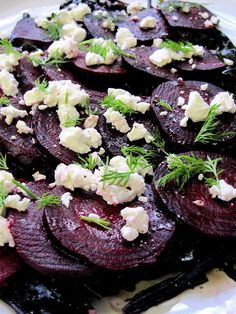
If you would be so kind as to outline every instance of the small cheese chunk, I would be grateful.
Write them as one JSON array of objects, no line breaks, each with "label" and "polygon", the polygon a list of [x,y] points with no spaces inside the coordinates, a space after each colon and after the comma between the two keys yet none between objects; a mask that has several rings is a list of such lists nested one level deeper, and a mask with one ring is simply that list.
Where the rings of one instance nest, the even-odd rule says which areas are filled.
[{"label": "small cheese chunk", "polygon": [[17,132],[20,134],[33,134],[33,129],[27,126],[25,122],[21,120],[18,120],[16,124]]},{"label": "small cheese chunk", "polygon": [[128,139],[131,141],[136,141],[141,139],[145,139],[146,142],[149,143],[153,141],[154,139],[148,131],[143,124],[137,123],[135,122],[131,130],[127,135]]},{"label": "small cheese chunk", "polygon": [[13,178],[14,179],[13,175],[9,172],[2,170],[0,170],[0,183],[1,181],[3,185],[3,189],[6,193],[7,194],[11,193],[15,187],[15,186],[12,182]]},{"label": "small cheese chunk", "polygon": [[130,129],[130,128],[125,117],[119,112],[112,109],[113,108],[108,108],[104,114],[104,115],[106,119],[107,123],[111,123],[116,129],[122,133],[127,133]]},{"label": "small cheese chunk", "polygon": [[192,120],[194,122],[196,122],[205,121],[209,112],[210,106],[206,103],[202,97],[197,91],[192,91],[194,92],[190,92],[189,97],[188,103],[185,112],[185,116]]},{"label": "small cheese chunk", "polygon": [[87,117],[84,123],[84,128],[95,128],[97,125],[99,118],[99,116],[97,115],[91,115]]},{"label": "small cheese chunk", "polygon": [[37,105],[42,102],[43,102],[44,98],[46,97],[45,93],[40,90],[36,87],[34,87],[34,88],[28,91],[24,94],[24,102],[26,106],[33,106],[37,104]]},{"label": "small cheese chunk", "polygon": [[90,152],[92,147],[93,148],[98,148],[102,143],[101,136],[96,129],[92,128],[88,128],[83,130],[79,127],[69,127],[62,130],[59,136],[60,140],[60,144],[67,148],[68,148],[75,152],[80,154],[84,154]]},{"label": "small cheese chunk", "polygon": [[122,27],[120,28],[119,28],[116,34],[116,35],[115,39],[119,47],[123,50],[135,47],[137,44],[137,40],[130,30],[127,28]]},{"label": "small cheese chunk", "polygon": [[21,200],[21,197],[17,194],[13,195],[8,195],[5,200],[4,203],[5,207],[8,208],[17,209],[19,212],[26,211],[27,207],[28,208],[30,201],[30,199],[26,198],[26,197]]},{"label": "small cheese chunk", "polygon": [[8,96],[15,96],[18,92],[18,87],[19,83],[18,83],[13,75],[6,70],[4,69],[0,71],[0,87],[5,95]]},{"label": "small cheese chunk", "polygon": [[157,21],[155,17],[149,16],[144,17],[141,21],[140,20],[139,27],[142,29],[152,29],[156,27]]},{"label": "small cheese chunk", "polygon": [[209,188],[209,191],[213,198],[219,197],[218,198],[224,201],[230,201],[236,197],[236,188],[235,188],[231,185],[230,185],[224,181],[226,180],[221,179],[220,181],[219,179],[219,184],[217,185],[213,185],[213,186]]},{"label": "small cheese chunk", "polygon": [[62,205],[66,206],[65,207],[69,208],[70,202],[71,200],[72,202],[73,198],[70,192],[68,192],[64,193],[61,197],[61,201]]},{"label": "small cheese chunk", "polygon": [[104,19],[102,25],[103,28],[109,30],[113,32],[114,31],[116,26],[112,19],[108,18],[106,19]]},{"label": "small cheese chunk", "polygon": [[3,107],[0,109],[0,114],[1,114],[6,117],[5,120],[5,122],[10,126],[13,120],[13,119],[18,118],[23,118],[28,115],[27,111],[23,110],[16,109],[14,106],[10,105]]},{"label": "small cheese chunk", "polygon": [[72,125],[70,124],[71,122],[73,127],[73,122],[77,121],[77,120],[79,117],[80,116],[79,113],[74,106],[69,105],[65,104],[66,105],[60,105],[57,111],[57,113],[60,123],[60,127],[62,128],[66,127],[70,127]]},{"label": "small cheese chunk", "polygon": [[179,96],[177,100],[177,106],[182,107],[185,103],[185,99],[183,97]]},{"label": "small cheese chunk", "polygon": [[76,7],[72,8],[73,9],[69,11],[70,14],[75,21],[82,21],[85,15],[90,14],[91,12],[91,10],[89,6],[85,3],[79,3]]},{"label": "small cheese chunk", "polygon": [[156,50],[154,53],[149,56],[149,58],[150,62],[159,67],[162,67],[172,62],[172,54],[171,50],[170,50],[166,48],[163,48]]},{"label": "small cheese chunk", "polygon": [[20,58],[21,60],[21,55],[19,55],[15,53],[11,53],[7,54],[3,53],[4,54],[0,54],[0,70],[2,70],[4,69],[9,72],[12,72],[15,66],[16,67],[19,63]]},{"label": "small cheese chunk", "polygon": [[218,110],[218,114],[222,114],[222,113],[226,112],[234,114],[236,111],[236,104],[234,100],[233,95],[228,92],[220,92],[213,98],[210,104],[210,106],[216,104],[220,105]]},{"label": "small cheese chunk", "polygon": [[163,39],[159,38],[157,38],[153,40],[153,46],[157,48],[161,48],[160,47],[163,41]]},{"label": "small cheese chunk", "polygon": [[66,24],[62,27],[62,29],[60,35],[60,36],[66,38],[64,37],[69,37],[73,38],[76,42],[80,42],[84,40],[86,37],[86,33],[85,29],[77,25],[77,23],[73,22],[74,23]]},{"label": "small cheese chunk", "polygon": [[131,15],[134,15],[141,11],[143,8],[139,2],[134,2],[136,1],[132,2],[127,6],[127,13]]},{"label": "small cheese chunk", "polygon": [[234,61],[230,59],[226,58],[223,58],[224,63],[229,66],[233,66],[234,65]]},{"label": "small cheese chunk", "polygon": [[46,176],[42,174],[38,171],[36,172],[31,176],[34,178],[35,182],[36,181],[46,180]]},{"label": "small cheese chunk", "polygon": [[9,247],[14,247],[15,245],[15,243],[12,236],[10,231],[9,224],[8,220],[5,218],[0,216],[0,246],[3,246],[8,243]]},{"label": "small cheese chunk", "polygon": [[53,58],[56,55],[64,56],[69,59],[72,59],[77,57],[79,52],[78,45],[77,41],[74,38],[65,36],[64,38],[55,41],[49,46],[48,51],[48,56]]}]

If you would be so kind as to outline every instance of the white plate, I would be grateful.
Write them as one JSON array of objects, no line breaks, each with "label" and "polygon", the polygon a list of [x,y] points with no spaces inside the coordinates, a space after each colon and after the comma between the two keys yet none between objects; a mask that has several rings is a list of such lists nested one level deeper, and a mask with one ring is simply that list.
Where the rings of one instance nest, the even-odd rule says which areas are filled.
[{"label": "white plate", "polygon": [[[209,282],[194,289],[187,290],[176,297],[156,307],[154,307],[145,312],[147,314],[236,314],[236,283],[227,276],[222,271],[214,270],[208,274]],[[56,0],[26,0],[22,1],[16,0],[0,0],[0,32],[4,32],[9,33],[15,24],[21,17],[23,12],[27,12],[35,16],[40,12],[40,15],[58,8],[58,4],[64,1]],[[207,7],[220,17],[220,27],[225,34],[236,44],[236,0],[199,0],[194,2],[207,3]],[[123,290],[116,296],[104,298],[100,301],[94,303],[97,314],[114,314],[121,313],[121,309],[125,303],[124,300],[134,295]],[[11,309],[2,302],[0,302],[0,314],[10,314],[15,313]],[[137,287],[137,291],[149,286],[157,281],[140,282]]]}]

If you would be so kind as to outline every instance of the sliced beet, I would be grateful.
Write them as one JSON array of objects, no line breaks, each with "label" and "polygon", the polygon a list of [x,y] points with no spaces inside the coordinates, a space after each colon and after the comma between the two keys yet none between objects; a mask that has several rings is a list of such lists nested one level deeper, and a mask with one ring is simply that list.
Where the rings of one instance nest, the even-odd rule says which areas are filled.
[{"label": "sliced beet", "polygon": [[14,249],[6,247],[1,247],[0,250],[0,284],[1,284],[14,274],[20,269],[22,265],[22,261],[21,260]]},{"label": "sliced beet", "polygon": [[[203,123],[201,122],[195,123],[190,120],[188,122],[187,127],[181,127],[180,122],[184,116],[184,110],[180,107],[177,106],[178,97],[183,97],[186,105],[188,101],[190,91],[195,91],[199,92],[206,102],[209,103],[217,93],[225,91],[220,88],[212,84],[208,83],[208,88],[204,91],[201,90],[201,85],[206,84],[205,82],[191,81],[172,81],[161,84],[153,93],[151,103],[153,109],[156,115],[157,121],[160,128],[167,140],[175,146],[182,150],[190,150],[199,147],[194,141]],[[225,131],[225,130],[229,131],[236,132],[236,118],[235,114],[225,113],[218,116],[220,122],[218,130]],[[206,145],[201,145],[201,147],[206,149],[218,147],[223,147],[231,145],[235,141],[236,135],[230,135],[222,142],[214,143]],[[167,116],[161,116],[160,113],[165,109],[157,104],[159,100],[163,100],[171,106],[173,110],[168,112]]]},{"label": "sliced beet", "polygon": [[[43,209],[37,209],[37,203],[31,203],[26,212],[22,213],[16,211],[12,212],[9,218],[11,222],[11,230],[16,246],[17,251],[26,263],[37,270],[45,274],[56,276],[73,276],[82,277],[90,275],[93,271],[92,268],[69,257],[55,248],[51,242],[43,226],[42,219],[43,213]],[[44,193],[48,192],[48,184],[45,182],[40,181],[40,182],[29,183],[27,186],[38,196]],[[61,188],[56,188],[51,193],[58,195],[65,193],[65,190]]]},{"label": "sliced beet", "polygon": [[[204,7],[198,4],[194,4],[188,3],[189,5],[189,12],[185,12],[180,8],[175,8],[172,10],[168,10],[169,3],[167,2],[166,4],[165,2],[161,11],[170,26],[175,27],[187,28],[197,30],[203,30],[210,29],[203,23],[207,20],[200,15],[203,13],[208,13],[210,19],[213,15],[211,12]],[[177,1],[180,5],[183,4],[187,5],[185,3],[181,1]],[[214,24],[211,28],[215,28]]]},{"label": "sliced beet", "polygon": [[[45,221],[53,237],[65,248],[70,252],[78,256],[82,256],[87,260],[96,265],[109,269],[115,270],[132,268],[144,264],[154,263],[156,259],[163,251],[174,232],[175,226],[173,221],[164,216],[153,202],[149,200],[145,203],[135,202],[131,204],[116,207],[108,205],[100,198],[96,196],[87,198],[78,196],[72,201],[69,209],[62,208],[58,209],[50,208],[45,208]],[[142,206],[147,210],[150,220],[149,232],[144,235],[140,235],[138,239],[131,243],[127,242],[121,235],[120,230],[124,223],[119,211],[126,206]],[[80,219],[80,215],[88,215],[91,213],[95,213],[112,223],[112,229],[106,230],[94,224],[90,224]]]},{"label": "sliced beet", "polygon": [[158,49],[154,47],[148,47],[142,46],[134,49],[132,49],[132,53],[137,57],[135,59],[127,57],[124,57],[125,62],[126,62],[133,68],[137,70],[145,72],[153,76],[164,79],[169,80],[177,79],[180,75],[178,72],[174,73],[171,72],[171,68],[174,66],[168,65],[164,67],[158,67],[153,64],[149,61],[149,57]]},{"label": "sliced beet", "polygon": [[92,13],[85,16],[83,21],[86,28],[91,35],[96,38],[103,37],[101,38],[112,39],[114,38],[114,32],[110,30],[105,29],[102,25],[103,23],[103,18],[99,18],[95,15]]},{"label": "sliced beet", "polygon": [[46,32],[41,28],[37,26],[33,18],[29,17],[26,17],[17,22],[17,23],[11,34],[11,39],[14,45],[19,46],[28,44],[31,45],[43,48],[47,48],[50,44],[52,41],[48,36]]},{"label": "sliced beet", "polygon": [[[129,16],[126,20],[118,23],[119,27],[123,27],[128,28],[139,41],[143,42],[147,42],[157,38],[164,38],[168,35],[168,31],[166,23],[164,19],[158,10],[154,9],[145,9],[135,15],[135,19],[133,16]],[[152,29],[142,30],[139,26],[141,20],[147,16],[151,16],[155,18],[157,22],[156,27]]]},{"label": "sliced beet", "polygon": [[218,70],[222,70],[226,67],[225,63],[219,60],[216,55],[215,55],[211,52],[209,50],[205,50],[203,57],[194,57],[193,59],[193,63],[191,64],[190,65],[188,61],[178,62],[176,62],[176,67],[177,67],[184,71],[192,71],[196,70],[203,71]]},{"label": "sliced beet", "polygon": [[85,58],[86,52],[80,51],[78,57],[72,61],[76,69],[80,72],[86,73],[91,75],[92,74],[104,76],[118,76],[126,74],[127,72],[121,61],[117,60],[114,64],[110,65],[101,65],[91,66],[87,66],[85,62]]},{"label": "sliced beet", "polygon": [[[153,184],[155,187],[156,195],[166,208],[187,224],[205,234],[213,236],[236,236],[236,198],[228,202],[222,201],[216,198],[214,200],[208,190],[208,186],[204,182],[198,180],[197,176],[192,179],[185,185],[181,191],[177,191],[173,183],[163,188],[155,186],[156,181],[167,173],[167,162],[162,162],[155,172]],[[225,170],[220,174],[219,178],[224,180],[229,184],[236,187],[236,162],[234,159],[217,154],[200,152],[192,152],[194,155],[203,159],[207,159],[207,155],[212,159],[221,157],[223,160],[219,164],[219,168]],[[203,201],[203,206],[196,206],[193,202],[197,200]]]}]

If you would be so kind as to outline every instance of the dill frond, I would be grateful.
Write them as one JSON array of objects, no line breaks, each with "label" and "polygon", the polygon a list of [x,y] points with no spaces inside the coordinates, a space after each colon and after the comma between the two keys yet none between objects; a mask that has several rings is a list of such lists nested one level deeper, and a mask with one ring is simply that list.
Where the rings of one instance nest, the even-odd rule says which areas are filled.
[{"label": "dill frond", "polygon": [[136,113],[133,109],[127,106],[126,104],[119,100],[115,99],[115,97],[111,95],[107,95],[102,101],[102,106],[106,108],[111,108],[115,110],[115,111],[119,111],[121,114],[126,115],[130,115],[134,113]]},{"label": "dill frond", "polygon": [[18,181],[14,179],[13,178],[12,183],[15,185],[25,192],[31,199],[36,200],[37,198],[37,196],[26,186]]},{"label": "dill frond", "polygon": [[34,80],[34,86],[40,90],[42,92],[46,94],[48,94],[47,87],[48,87],[48,83],[46,79],[44,78],[41,82],[39,77],[35,82]]},{"label": "dill frond", "polygon": [[0,46],[6,54],[14,54],[18,56],[21,56],[21,53],[13,47],[12,43],[7,39],[5,38],[1,39],[0,40]]},{"label": "dill frond", "polygon": [[106,220],[101,218],[98,218],[86,216],[81,215],[83,216],[80,216],[80,219],[84,221],[89,223],[93,223],[98,225],[104,228],[105,229],[111,229],[111,224],[110,222]]},{"label": "dill frond", "polygon": [[43,208],[47,206],[56,206],[60,205],[61,201],[61,200],[60,196],[49,194],[51,193],[43,193],[40,198],[37,199],[38,204],[37,208],[39,209]]},{"label": "dill frond", "polygon": [[0,97],[0,105],[3,106],[8,106],[10,103],[10,99],[6,96],[4,95]]},{"label": "dill frond", "polygon": [[161,99],[161,101],[160,99],[157,103],[158,106],[162,107],[167,110],[170,111],[174,110],[172,108],[168,103]]},{"label": "dill frond", "polygon": [[172,40],[168,40],[168,39],[164,41],[163,41],[160,46],[162,48],[166,48],[176,52],[181,52],[185,53],[194,52],[194,48],[192,43],[188,42],[177,42]]}]

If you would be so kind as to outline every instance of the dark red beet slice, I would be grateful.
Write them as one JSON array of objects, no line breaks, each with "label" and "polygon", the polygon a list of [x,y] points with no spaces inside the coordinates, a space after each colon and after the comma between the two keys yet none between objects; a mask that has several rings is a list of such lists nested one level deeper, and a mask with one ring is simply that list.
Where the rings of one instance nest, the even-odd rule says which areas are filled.
[{"label": "dark red beet slice", "polygon": [[[177,189],[171,184],[170,184],[164,188],[156,188],[156,193],[161,202],[180,219],[184,221],[185,223],[202,232],[208,235],[215,236],[236,236],[236,199],[234,199],[229,202],[225,202],[218,199],[213,199],[210,194],[206,185],[195,177],[188,182],[181,191],[176,192]],[[234,159],[210,153],[197,152],[193,152],[194,155],[206,159],[208,155],[212,159],[222,157],[223,159],[219,164],[220,169],[225,169],[220,175],[220,179],[224,179],[229,184],[235,187],[236,185],[236,162]],[[161,177],[166,174],[167,168],[166,162],[162,162],[158,167],[154,176],[154,183]],[[192,203],[197,200],[201,200],[204,204],[203,208]]]},{"label": "dark red beet slice", "polygon": [[[153,92],[151,104],[155,113],[160,127],[168,141],[177,146],[182,150],[189,150],[198,147],[194,142],[195,139],[203,123],[194,123],[189,120],[187,127],[181,127],[180,122],[184,116],[184,110],[177,106],[177,100],[180,96],[184,98],[187,105],[190,91],[198,91],[208,104],[213,99],[216,94],[223,91],[222,89],[212,84],[208,83],[208,87],[206,91],[201,91],[201,85],[206,84],[205,82],[191,81],[173,81],[164,83],[158,86],[158,88]],[[219,122],[220,120],[219,130],[225,130],[235,132],[236,130],[236,115],[225,113],[218,116]],[[216,143],[208,144],[206,149],[221,146],[227,146],[234,142],[236,137],[232,135],[226,138],[224,142],[220,142],[216,145]],[[160,116],[160,113],[165,109],[157,104],[159,100],[163,100],[172,106],[173,110],[168,112],[167,116]]]},{"label": "dark red beet slice", "polygon": [[122,63],[122,62],[117,60],[114,64],[110,65],[87,66],[85,62],[85,58],[86,52],[80,51],[78,57],[72,61],[75,67],[78,71],[83,72],[89,74],[93,74],[107,76],[114,76],[114,75],[118,76],[123,75],[127,72]]},{"label": "dark red beet slice", "polygon": [[[161,254],[174,232],[175,228],[175,223],[171,220],[167,218],[161,213],[153,202],[149,201],[145,203],[134,202],[131,204],[116,207],[107,205],[102,199],[96,196],[87,198],[77,196],[70,204],[70,209],[60,208],[61,209],[45,208],[45,219],[52,236],[65,248],[76,255],[81,256],[88,260],[94,264],[105,268],[115,270],[132,268],[144,264],[155,262],[157,257]],[[120,230],[124,223],[119,211],[126,206],[143,206],[147,211],[150,218],[150,225],[148,233],[139,237],[134,243],[128,243],[121,235]],[[112,223],[112,230],[106,230],[94,224],[89,224],[79,218],[82,215],[87,215],[91,213],[95,213]]]},{"label": "dark red beet slice", "polygon": [[218,70],[222,70],[226,67],[225,63],[221,61],[211,52],[207,50],[206,49],[204,55],[202,58],[198,57],[194,57],[193,59],[193,63],[191,64],[190,65],[188,61],[180,62],[176,62],[176,66],[182,70],[187,71],[192,71],[196,70],[203,71]]},{"label": "dark red beet slice", "polygon": [[38,47],[46,48],[49,46],[52,41],[43,29],[38,27],[34,21],[34,19],[30,17],[26,17],[28,18],[24,18],[17,22],[17,23],[11,34],[11,39],[14,45],[19,46],[27,44],[34,45]]},{"label": "dark red beet slice", "polygon": [[[16,127],[16,120],[13,120],[12,125],[7,125],[5,121],[5,117],[1,115],[0,120],[0,147],[4,149],[9,155],[17,159],[21,163],[27,165],[31,165],[35,162],[40,158],[40,154],[38,150],[35,145],[36,139],[30,134],[18,134]],[[19,97],[14,97],[11,101],[13,106],[14,106],[18,109],[26,110],[24,106],[19,105]],[[31,116],[27,116],[24,120],[27,126],[31,126],[31,122],[32,120]]]},{"label": "dark red beet slice", "polygon": [[22,263],[19,257],[16,253],[14,249],[6,247],[1,247],[0,250],[0,284],[1,284],[18,271],[21,267]]},{"label": "dark red beet slice", "polygon": [[[37,110],[33,117],[33,123],[36,137],[40,145],[46,153],[47,153],[52,157],[58,161],[67,164],[71,163],[77,159],[77,154],[59,144],[59,135],[61,131],[57,114],[55,108],[53,109]],[[91,91],[87,91],[90,96],[90,106],[92,110],[99,108],[99,103],[104,98],[104,94],[90,90]]]},{"label": "dark red beet slice", "polygon": [[[167,8],[163,8],[161,11],[164,16],[168,22],[170,26],[175,27],[187,28],[199,30],[209,29],[203,24],[206,20],[199,14],[206,12],[209,14],[209,19],[214,15],[208,10],[204,7],[200,5],[194,6],[190,6],[190,9],[188,13],[182,11],[181,8],[176,8],[172,11],[169,11],[167,7],[169,3],[167,3],[163,5]],[[179,3],[183,3],[184,2],[178,1]]]},{"label": "dark red beet slice", "polygon": [[150,55],[154,53],[157,49],[158,48],[152,47],[148,47],[142,46],[134,49],[132,49],[132,53],[134,53],[136,57],[135,59],[126,57],[124,57],[124,60],[133,68],[137,70],[145,72],[153,76],[164,79],[169,80],[177,79],[180,75],[177,71],[177,73],[172,73],[171,70],[172,66],[169,65],[164,67],[158,67],[151,63],[149,60]]},{"label": "dark red beet slice", "polygon": [[[125,21],[118,23],[119,27],[124,27],[129,29],[138,40],[142,42],[146,42],[157,38],[164,38],[168,35],[168,31],[166,23],[164,19],[158,10],[154,9],[146,9],[142,11],[135,15],[138,19],[135,19],[131,16],[126,19]],[[152,29],[144,30],[142,30],[139,26],[140,21],[147,16],[151,16],[155,18],[157,21],[156,27]]]},{"label": "dark red beet slice", "polygon": [[103,19],[99,19],[98,17],[93,14],[89,14],[85,16],[83,21],[86,28],[91,35],[96,38],[103,37],[101,38],[112,39],[114,38],[114,32],[111,31],[104,28],[103,29],[102,23],[103,25]]},{"label": "dark red beet slice", "polygon": [[[58,250],[53,246],[43,226],[42,219],[43,213],[43,209],[37,209],[37,203],[32,203],[29,207],[26,212],[22,213],[16,212],[17,211],[12,212],[9,218],[11,221],[11,230],[16,246],[17,251],[26,263],[37,270],[45,274],[56,276],[65,276],[82,277],[90,275],[94,271],[85,264],[77,261],[69,257]],[[38,182],[30,183],[27,185],[37,196],[48,191],[48,186],[46,182]],[[56,195],[62,195],[65,191],[64,189],[56,188],[51,192]]]}]

